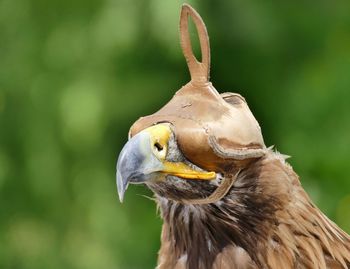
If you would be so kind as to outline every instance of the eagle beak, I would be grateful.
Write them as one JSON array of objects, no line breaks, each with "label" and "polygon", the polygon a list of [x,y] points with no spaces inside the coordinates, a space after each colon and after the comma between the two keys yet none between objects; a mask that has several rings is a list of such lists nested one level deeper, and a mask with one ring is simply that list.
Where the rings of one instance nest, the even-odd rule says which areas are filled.
[{"label": "eagle beak", "polygon": [[122,203],[125,191],[130,183],[136,184],[159,179],[161,174],[177,176],[186,179],[191,179],[210,180],[215,178],[216,176],[215,172],[198,171],[181,162],[170,162],[166,160],[168,148],[168,143],[172,133],[170,126],[167,124],[158,124],[142,131],[131,138],[123,148],[118,158],[117,165],[116,179],[119,198]]}]

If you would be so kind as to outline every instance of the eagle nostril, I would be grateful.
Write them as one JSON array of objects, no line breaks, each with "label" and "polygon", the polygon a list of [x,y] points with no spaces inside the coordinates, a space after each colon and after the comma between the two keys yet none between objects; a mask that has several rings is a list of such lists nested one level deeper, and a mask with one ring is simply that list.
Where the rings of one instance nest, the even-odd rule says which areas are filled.
[{"label": "eagle nostril", "polygon": [[154,145],[154,147],[158,150],[156,151],[160,151],[159,152],[163,150],[163,146],[159,143],[157,141]]}]

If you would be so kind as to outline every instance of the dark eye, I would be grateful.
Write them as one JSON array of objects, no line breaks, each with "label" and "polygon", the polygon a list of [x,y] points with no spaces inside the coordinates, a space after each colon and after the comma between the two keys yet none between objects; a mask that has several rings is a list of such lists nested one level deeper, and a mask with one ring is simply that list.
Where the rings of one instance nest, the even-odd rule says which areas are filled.
[{"label": "dark eye", "polygon": [[163,150],[163,146],[157,142],[154,144],[154,146],[157,150],[158,151],[162,151]]}]

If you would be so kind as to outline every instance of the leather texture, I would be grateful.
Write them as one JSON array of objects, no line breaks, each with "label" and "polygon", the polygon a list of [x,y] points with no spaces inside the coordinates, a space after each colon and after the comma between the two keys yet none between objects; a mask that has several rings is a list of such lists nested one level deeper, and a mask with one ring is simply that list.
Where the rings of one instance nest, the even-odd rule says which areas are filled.
[{"label": "leather texture", "polygon": [[[171,123],[179,146],[186,158],[203,169],[221,172],[234,162],[243,162],[250,159],[258,158],[264,155],[266,150],[260,127],[250,110],[244,98],[234,93],[225,93],[220,95],[209,80],[210,58],[209,41],[206,28],[201,18],[195,10],[186,5],[182,9],[180,21],[180,32],[181,44],[191,76],[191,81],[180,89],[167,104],[154,114],[141,118],[134,123],[130,130],[130,137],[150,126],[164,122]],[[194,22],[198,31],[202,55],[202,62],[197,61],[193,53],[188,28],[188,20],[190,16]]]}]

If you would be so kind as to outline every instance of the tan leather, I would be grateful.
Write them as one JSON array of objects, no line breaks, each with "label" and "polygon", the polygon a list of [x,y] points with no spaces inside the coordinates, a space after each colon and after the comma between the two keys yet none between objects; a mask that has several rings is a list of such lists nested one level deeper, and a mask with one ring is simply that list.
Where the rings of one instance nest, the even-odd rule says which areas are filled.
[{"label": "tan leather", "polygon": [[[191,81],[180,89],[168,103],[157,112],[149,116],[143,117],[136,121],[130,129],[130,137],[152,125],[163,122],[168,122],[172,124],[178,144],[186,158],[195,164],[207,170],[222,171],[234,162],[242,162],[263,156],[266,150],[260,128],[243,97],[234,93],[225,93],[220,95],[209,81],[210,57],[208,33],[200,15],[186,3],[182,8],[180,22],[180,30],[181,44],[191,75]],[[201,46],[202,62],[198,61],[193,54],[188,29],[188,19],[189,15],[193,20],[197,29]]]}]

